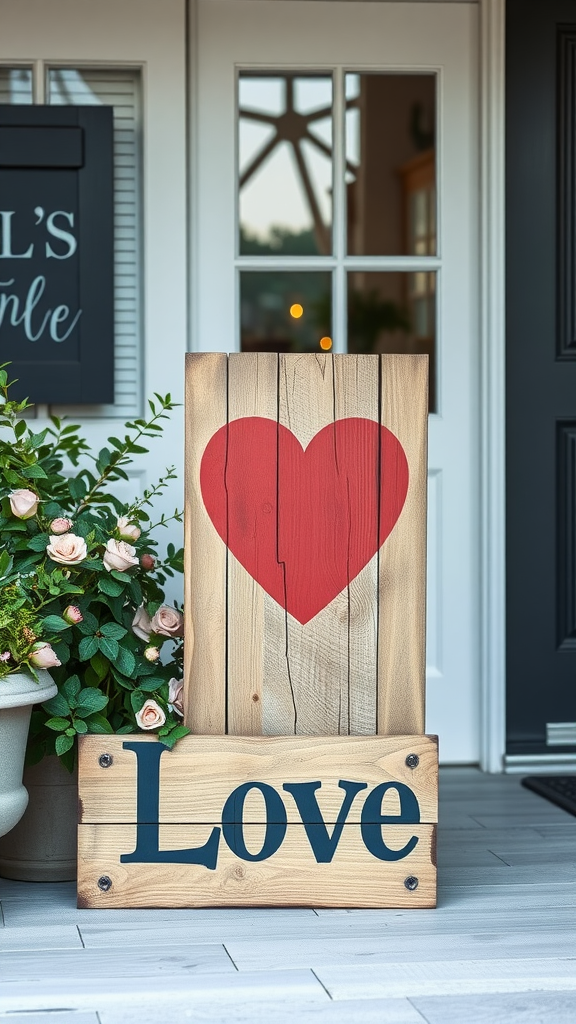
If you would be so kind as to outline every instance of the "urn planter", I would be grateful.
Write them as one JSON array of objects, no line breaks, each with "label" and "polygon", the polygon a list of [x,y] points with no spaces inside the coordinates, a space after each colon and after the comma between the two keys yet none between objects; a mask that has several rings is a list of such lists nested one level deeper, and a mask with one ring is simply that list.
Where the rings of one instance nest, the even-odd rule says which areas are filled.
[{"label": "urn planter", "polygon": [[29,674],[24,672],[9,674],[0,683],[0,836],[4,835],[16,825],[24,813],[28,802],[28,793],[22,782],[25,754],[32,706],[50,699],[56,695],[57,688],[47,670],[37,669],[38,682]]}]

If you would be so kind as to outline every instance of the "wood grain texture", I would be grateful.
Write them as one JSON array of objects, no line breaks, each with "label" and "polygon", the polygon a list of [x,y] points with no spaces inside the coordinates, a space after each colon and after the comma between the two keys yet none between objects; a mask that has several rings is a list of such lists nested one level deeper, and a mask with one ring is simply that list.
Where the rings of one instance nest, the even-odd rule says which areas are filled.
[{"label": "wood grain texture", "polygon": [[[227,593],[228,649],[227,653],[228,703],[227,732],[233,735],[262,735],[263,654],[264,640],[264,590],[231,553],[228,557]],[[277,420],[277,390],[278,356],[273,353],[230,354],[228,358],[228,422],[244,417],[257,416]],[[229,453],[242,461],[242,452]],[[229,451],[234,442],[233,436],[229,441]]]},{"label": "wood grain texture", "polygon": [[[364,847],[358,825],[345,825],[332,862],[317,864],[302,824],[289,824],[280,849],[267,860],[256,862],[240,860],[221,841],[217,869],[211,872],[199,865],[127,864],[119,862],[121,853],[129,853],[135,848],[136,825],[100,825],[79,825],[78,904],[84,908],[231,906],[433,907],[436,899],[435,825],[393,825],[381,827],[384,840],[391,848],[400,849],[415,835],[419,838],[414,850],[402,860],[394,862],[378,861]],[[211,827],[206,825],[161,825],[160,842],[165,850],[203,845]],[[246,845],[257,852],[262,842],[263,825],[247,825],[244,829]],[[98,878],[105,874],[113,884],[107,893],[97,887]],[[418,877],[418,887],[410,892],[403,883],[409,875]]]},{"label": "wood grain texture", "polygon": [[200,461],[209,438],[227,421],[227,356],[221,353],[194,353],[186,355],[186,441],[185,464],[185,661],[184,678],[185,722],[194,733],[217,734],[226,732],[226,583],[227,549],[216,533],[205,509],[200,487]]},{"label": "wood grain texture", "polygon": [[[369,788],[391,780],[407,784],[418,799],[421,823],[436,823],[438,819],[437,796],[438,749],[436,737],[320,737],[316,738],[276,737],[189,736],[182,739],[171,752],[165,751],[160,762],[160,822],[176,824],[186,822],[219,822],[225,800],[238,785],[255,780],[264,781],[282,793],[283,782],[323,781],[316,797],[327,824],[335,821],[342,803],[343,793],[337,784],[341,778],[368,783]],[[140,734],[128,736],[85,736],[80,738],[79,769],[80,823],[131,823],[136,821],[136,757],[132,751],[123,749],[123,741],[157,742],[155,737]],[[256,823],[264,820],[262,799],[258,793],[246,799],[244,821]],[[351,823],[358,823],[366,795],[364,790],[354,800],[347,819]],[[285,792],[283,798],[289,822],[301,821],[291,796]],[[385,796],[383,813],[398,814],[398,796],[392,792]],[[113,762],[109,769],[100,767],[98,757],[104,752],[112,754]],[[406,756],[413,753],[419,756],[419,765],[413,770],[406,765]]]},{"label": "wood grain texture", "polygon": [[381,423],[394,433],[403,446],[409,465],[409,486],[404,509],[393,531],[379,552],[378,733],[423,733],[425,717],[425,611],[426,589],[426,501],[427,477],[428,356],[382,355],[381,360]]}]

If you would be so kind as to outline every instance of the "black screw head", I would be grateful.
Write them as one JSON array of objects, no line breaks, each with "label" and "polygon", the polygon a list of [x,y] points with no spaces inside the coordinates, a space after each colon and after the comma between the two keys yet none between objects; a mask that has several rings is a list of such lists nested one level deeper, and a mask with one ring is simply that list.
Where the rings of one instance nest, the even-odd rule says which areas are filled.
[{"label": "black screw head", "polygon": [[419,884],[418,878],[414,876],[409,876],[404,880],[404,884],[407,890],[412,891],[416,890]]},{"label": "black screw head", "polygon": [[419,764],[419,755],[412,753],[406,757],[405,762],[408,767],[412,769],[416,768]]},{"label": "black screw head", "polygon": [[100,767],[105,768],[109,768],[113,763],[113,756],[109,753],[104,753],[99,756],[98,760]]},{"label": "black screw head", "polygon": [[108,892],[112,886],[112,881],[109,876],[103,875],[98,879],[97,884],[99,889],[104,892]]}]

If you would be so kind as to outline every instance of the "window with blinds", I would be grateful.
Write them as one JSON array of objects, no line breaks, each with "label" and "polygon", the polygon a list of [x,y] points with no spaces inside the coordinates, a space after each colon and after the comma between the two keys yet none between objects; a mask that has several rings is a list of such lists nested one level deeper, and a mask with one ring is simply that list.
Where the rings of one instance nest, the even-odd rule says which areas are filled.
[{"label": "window with blinds", "polygon": [[115,355],[114,360],[115,399],[114,405],[68,407],[54,410],[57,415],[66,413],[84,417],[111,417],[130,418],[141,413],[142,339],[141,290],[141,82],[138,70],[121,70],[52,68],[48,70],[46,102],[51,104],[74,105],[109,104],[114,109],[114,286]]}]

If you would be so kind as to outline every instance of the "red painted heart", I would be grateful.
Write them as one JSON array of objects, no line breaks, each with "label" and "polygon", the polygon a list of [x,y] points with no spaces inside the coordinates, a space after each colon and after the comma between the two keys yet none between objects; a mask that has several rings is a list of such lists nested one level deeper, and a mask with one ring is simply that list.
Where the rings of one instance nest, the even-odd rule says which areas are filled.
[{"label": "red painted heart", "polygon": [[265,591],[303,625],[328,605],[361,571],[390,534],[402,510],[408,487],[408,463],[403,449],[396,436],[373,420],[362,418],[339,419],[320,430],[304,450],[292,432],[271,419],[248,417],[235,420],[219,429],[208,442],[201,461],[200,480],[204,504],[216,530],[236,558]]}]

